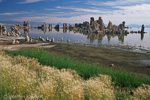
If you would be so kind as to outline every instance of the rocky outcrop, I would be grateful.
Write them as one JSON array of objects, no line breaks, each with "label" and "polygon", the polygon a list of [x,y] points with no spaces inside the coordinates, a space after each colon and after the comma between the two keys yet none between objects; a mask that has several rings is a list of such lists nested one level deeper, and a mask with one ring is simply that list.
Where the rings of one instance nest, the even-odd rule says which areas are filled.
[{"label": "rocky outcrop", "polygon": [[29,21],[26,22],[25,20],[23,25],[25,29],[26,28],[29,28],[30,26]]},{"label": "rocky outcrop", "polygon": [[[120,24],[117,26],[112,24],[112,23],[110,20],[107,27],[105,27],[105,25],[101,16],[100,18],[99,16],[98,20],[95,20],[94,17],[91,17],[90,20],[90,22],[86,22],[88,21],[81,23],[77,24],[76,22],[74,31],[76,32],[85,33],[94,33],[98,34],[107,33],[115,33],[120,34],[127,33],[129,32],[125,31],[125,21],[124,21]],[[72,27],[73,29],[73,26]]]},{"label": "rocky outcrop", "polygon": [[54,27],[55,29],[55,30],[59,32],[59,24],[58,24]]},{"label": "rocky outcrop", "polygon": [[107,27],[107,29],[111,30],[112,28],[112,22],[110,20]]},{"label": "rocky outcrop", "polygon": [[63,23],[63,29],[67,29],[67,23]]},{"label": "rocky outcrop", "polygon": [[52,24],[49,24],[49,32],[52,31]]},{"label": "rocky outcrop", "polygon": [[105,26],[101,17],[99,17],[99,20],[98,18],[97,22],[99,25],[100,32],[101,30],[102,32],[105,28]]},{"label": "rocky outcrop", "polygon": [[145,33],[144,31],[145,27],[144,29],[144,23],[141,28],[141,33]]}]

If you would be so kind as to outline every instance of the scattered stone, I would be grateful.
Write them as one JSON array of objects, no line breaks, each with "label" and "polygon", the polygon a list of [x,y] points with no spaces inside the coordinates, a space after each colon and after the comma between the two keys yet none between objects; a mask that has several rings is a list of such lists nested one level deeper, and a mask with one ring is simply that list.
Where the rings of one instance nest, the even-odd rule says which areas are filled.
[{"label": "scattered stone", "polygon": [[12,42],[12,44],[15,44],[15,39],[13,39]]},{"label": "scattered stone", "polygon": [[30,42],[34,41],[32,40],[34,39],[30,38]]},{"label": "scattered stone", "polygon": [[41,41],[45,41],[45,39],[43,38],[41,38]]},{"label": "scattered stone", "polygon": [[30,42],[30,39],[28,35],[26,35],[25,40],[26,42]]},{"label": "scattered stone", "polygon": [[40,41],[42,37],[40,35],[39,39]]},{"label": "scattered stone", "polygon": [[69,40],[68,38],[67,43],[70,43],[70,39]]},{"label": "scattered stone", "polygon": [[61,37],[61,41],[63,41],[63,37]]},{"label": "scattered stone", "polygon": [[112,64],[108,67],[114,67],[114,64]]},{"label": "scattered stone", "polygon": [[50,42],[51,41],[47,36],[46,41]]},{"label": "scattered stone", "polygon": [[20,43],[17,39],[16,42],[18,45]]},{"label": "scattered stone", "polygon": [[53,39],[52,37],[51,42],[55,42],[54,37]]}]

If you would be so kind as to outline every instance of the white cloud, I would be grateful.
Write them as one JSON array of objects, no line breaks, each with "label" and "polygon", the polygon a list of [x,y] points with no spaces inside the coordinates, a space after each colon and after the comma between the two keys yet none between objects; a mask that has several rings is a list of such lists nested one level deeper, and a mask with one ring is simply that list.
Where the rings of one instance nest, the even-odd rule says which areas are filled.
[{"label": "white cloud", "polygon": [[8,12],[6,13],[0,13],[0,15],[10,16],[13,15],[24,14],[24,13],[15,12],[13,13]]},{"label": "white cloud", "polygon": [[42,1],[46,1],[44,0],[25,0],[25,1],[18,3],[20,4],[33,3]]},{"label": "white cloud", "polygon": [[150,3],[150,0],[122,0],[108,1],[104,2],[100,1],[93,0],[95,1],[87,1],[87,4],[91,5],[102,6],[115,6],[113,7],[117,6],[121,6],[134,5],[146,3]]},{"label": "white cloud", "polygon": [[53,11],[58,9],[45,9],[43,10],[48,10]]},{"label": "white cloud", "polygon": [[[100,15],[103,19],[105,24],[106,24],[111,20],[113,24],[117,24],[117,25],[121,23],[122,21],[126,21],[126,24],[137,24],[142,25],[140,24],[145,24],[149,25],[150,23],[150,19],[149,21],[150,16],[150,12],[149,14],[150,9],[150,5],[149,3],[145,4],[141,3],[143,4],[133,5],[129,5],[123,6],[117,5],[119,6],[114,6],[115,9],[111,10],[112,9],[106,9],[102,10],[102,11],[97,8],[93,7],[91,7],[91,9],[80,8],[74,7],[67,7],[57,6],[56,9],[62,9],[67,11],[65,12],[56,12],[52,14],[43,14],[42,16],[24,17],[17,19],[13,19],[16,21],[25,21],[23,20],[38,21],[52,23],[60,23],[58,22],[65,23],[82,23],[84,21],[90,21],[90,17],[94,17],[97,20]],[[142,2],[144,0],[137,0]],[[52,10],[54,9],[50,9],[48,10]],[[130,0],[125,0],[128,1]],[[69,10],[71,9],[72,11]],[[134,1],[136,0],[132,0]]]},{"label": "white cloud", "polygon": [[89,9],[82,8],[70,7],[64,7],[58,6],[55,8],[60,9],[72,10],[78,12],[82,12],[95,13],[109,13],[105,11],[101,11],[96,9],[91,9],[93,8]]}]

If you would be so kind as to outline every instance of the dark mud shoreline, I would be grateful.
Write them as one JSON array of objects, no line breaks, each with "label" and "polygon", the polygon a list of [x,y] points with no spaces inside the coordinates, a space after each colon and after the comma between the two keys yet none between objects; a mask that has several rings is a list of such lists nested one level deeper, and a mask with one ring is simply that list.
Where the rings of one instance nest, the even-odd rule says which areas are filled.
[{"label": "dark mud shoreline", "polygon": [[62,55],[69,56],[74,59],[79,61],[86,62],[94,64],[102,65],[109,68],[111,64],[115,64],[114,65],[112,68],[116,69],[123,70],[131,72],[134,72],[140,75],[145,75],[150,77],[150,67],[149,63],[143,63],[142,60],[150,60],[150,55],[145,54],[143,53],[133,52],[125,50],[116,49],[100,47],[81,46],[77,45],[63,44],[59,44],[55,43],[56,46],[52,48],[46,48],[46,52],[47,51],[55,55]]}]

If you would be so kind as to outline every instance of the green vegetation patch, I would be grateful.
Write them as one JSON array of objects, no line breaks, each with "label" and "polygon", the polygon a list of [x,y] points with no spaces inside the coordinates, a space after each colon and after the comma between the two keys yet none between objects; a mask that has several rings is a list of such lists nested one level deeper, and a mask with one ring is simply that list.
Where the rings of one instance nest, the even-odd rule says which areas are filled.
[{"label": "green vegetation patch", "polygon": [[39,49],[30,49],[28,50],[10,51],[5,51],[6,53],[11,55],[12,56],[17,56],[19,55],[24,56],[30,58],[36,58],[40,64],[49,66],[53,66],[59,69],[63,69],[61,68],[76,70],[76,71],[81,77],[85,79],[85,80],[90,78],[91,77],[98,76],[99,74],[108,75],[112,77],[112,82],[114,82],[114,85],[117,86],[127,88],[135,88],[142,85],[143,84],[150,84],[150,78],[146,77],[145,78],[137,76],[135,74],[123,71],[110,69],[107,69],[101,66],[101,67],[99,66],[86,63],[80,63],[82,62],[72,60],[70,57],[57,56],[53,56],[52,54],[46,52],[46,51]]}]

